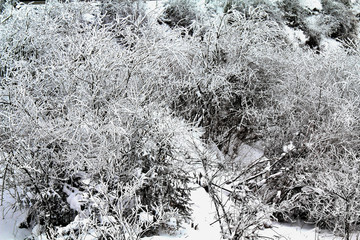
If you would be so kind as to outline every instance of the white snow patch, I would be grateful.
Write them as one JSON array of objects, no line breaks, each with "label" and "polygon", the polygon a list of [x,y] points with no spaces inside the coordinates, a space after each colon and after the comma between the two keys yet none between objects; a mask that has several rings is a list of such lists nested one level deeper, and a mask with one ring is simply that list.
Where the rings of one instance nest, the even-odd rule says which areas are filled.
[{"label": "white snow patch", "polygon": [[88,13],[84,14],[83,15],[83,20],[91,23],[95,22],[96,17],[92,14]]},{"label": "white snow patch", "polygon": [[81,193],[78,189],[74,188],[64,185],[63,191],[68,195],[67,200],[67,201],[69,204],[71,209],[78,211],[76,212],[81,212],[81,206],[84,202],[86,198],[85,197],[82,192]]},{"label": "white snow patch", "polygon": [[342,45],[341,43],[333,39],[329,38],[323,38],[320,44],[320,49],[323,51],[336,51],[340,49],[341,49]]},{"label": "white snow patch", "polygon": [[194,225],[198,225],[197,230],[193,229],[189,229],[189,239],[210,239],[208,238],[215,239],[222,239],[220,232],[220,227],[218,223],[211,224],[216,221],[215,216],[216,212],[215,207],[212,203],[211,199],[203,188],[199,188],[191,192],[191,199],[193,203],[193,219]]},{"label": "white snow patch", "polygon": [[82,179],[81,182],[85,185],[89,185],[91,183],[91,179],[89,178],[84,178],[86,179]]},{"label": "white snow patch", "polygon": [[293,151],[295,148],[295,146],[291,140],[290,143],[286,145],[283,146],[283,152],[286,153]]},{"label": "white snow patch", "polygon": [[[331,232],[325,230],[321,230],[317,228],[312,225],[297,223],[291,224],[287,224],[273,223],[271,228],[269,228],[259,231],[259,235],[265,239],[298,240],[308,239],[321,240],[341,240],[345,238],[339,237],[334,236]],[[355,240],[359,238],[359,233],[352,233],[350,239]]]},{"label": "white snow patch", "polygon": [[299,2],[302,7],[305,8],[313,9],[315,8],[319,10],[322,10],[322,7],[321,0],[300,0]]},{"label": "white snow patch", "polygon": [[290,41],[292,43],[304,45],[308,38],[304,33],[302,30],[296,30],[287,26],[286,25],[284,29],[286,34],[287,34]]},{"label": "white snow patch", "polygon": [[352,9],[353,10],[355,14],[359,14],[360,12],[360,1],[358,0],[353,0],[352,3],[353,4]]},{"label": "white snow patch", "polygon": [[[197,188],[191,192],[191,197],[193,212],[192,216],[193,224],[186,223],[182,227],[175,235],[162,234],[159,236],[147,237],[141,239],[143,240],[165,240],[172,239],[195,240],[203,239],[214,240],[221,240],[222,238],[219,224],[216,222],[215,213],[215,208],[209,196],[203,188]],[[171,220],[167,223],[173,225],[177,224],[176,218]]]},{"label": "white snow patch", "polygon": [[154,19],[155,19],[161,15],[161,14],[164,10],[164,1],[160,1],[154,0],[156,1],[146,1],[145,3],[146,13]]},{"label": "white snow patch", "polygon": [[32,235],[36,237],[40,236],[42,231],[42,229],[40,225],[38,224],[34,226],[32,230]]},{"label": "white snow patch", "polygon": [[244,143],[238,147],[235,159],[234,160],[235,163],[241,163],[242,166],[246,166],[259,159],[264,156],[264,152],[261,150]]},{"label": "white snow patch", "polygon": [[154,216],[151,214],[147,212],[142,212],[139,214],[139,218],[140,222],[147,223],[152,223],[154,220]]},{"label": "white snow patch", "polygon": [[[4,194],[3,204],[0,207],[0,240],[21,240],[29,236],[31,232],[27,229],[21,229],[17,226],[22,222],[23,222],[26,216],[26,210],[17,210],[14,212],[12,205],[15,201],[7,191],[5,191]],[[2,179],[0,179],[0,185],[2,185]]]},{"label": "white snow patch", "polygon": [[27,229],[19,229],[18,226],[22,221],[21,219],[25,218],[25,213],[23,212],[17,211],[14,213],[10,212],[6,214],[4,210],[5,209],[2,205],[2,207],[0,207],[2,214],[1,212],[0,226],[1,240],[17,240],[24,239],[25,237],[30,235],[30,231]]}]

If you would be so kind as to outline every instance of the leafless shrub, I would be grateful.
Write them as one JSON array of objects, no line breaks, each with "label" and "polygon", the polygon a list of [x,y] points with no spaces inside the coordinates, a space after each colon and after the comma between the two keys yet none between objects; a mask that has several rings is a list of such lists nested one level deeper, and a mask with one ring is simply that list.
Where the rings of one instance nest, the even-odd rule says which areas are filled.
[{"label": "leafless shrub", "polygon": [[[3,23],[0,47],[3,53],[0,58],[1,64],[6,67],[2,79],[2,123],[1,151],[7,153],[4,163],[9,169],[6,187],[17,189],[19,205],[29,208],[29,216],[23,227],[35,227],[53,239],[62,235],[72,235],[79,238],[88,231],[93,232],[98,238],[135,239],[160,227],[166,226],[166,217],[176,216],[179,223],[190,216],[188,182],[190,177],[182,167],[191,154],[189,143],[201,135],[192,135],[198,131],[178,119],[173,118],[165,106],[161,106],[158,94],[164,90],[156,88],[162,85],[161,79],[148,78],[152,64],[147,64],[148,60],[157,60],[161,53],[161,45],[152,45],[160,50],[154,54],[148,47],[152,37],[160,37],[154,34],[137,42],[143,35],[124,29],[126,39],[133,44],[124,47],[116,41],[116,34],[109,30],[113,27],[101,25],[101,21],[86,21],[84,14],[96,14],[98,8],[93,5],[79,2],[63,4],[56,2],[51,2],[39,7],[25,6],[19,9],[7,9],[2,16]],[[142,223],[141,214],[153,219],[147,223]],[[57,232],[58,227],[65,228],[63,233]]]}]

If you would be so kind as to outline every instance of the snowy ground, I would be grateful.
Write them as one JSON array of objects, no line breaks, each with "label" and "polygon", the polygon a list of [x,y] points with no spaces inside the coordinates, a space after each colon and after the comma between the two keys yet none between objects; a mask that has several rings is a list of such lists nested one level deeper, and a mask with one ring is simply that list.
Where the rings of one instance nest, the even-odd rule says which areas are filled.
[{"label": "snowy ground", "polygon": [[[26,229],[19,229],[18,227],[19,223],[21,223],[24,218],[24,213],[20,211],[15,211],[15,213],[11,207],[14,202],[14,201],[9,194],[5,190],[4,195],[3,203],[4,204],[0,205],[0,240],[22,240],[31,233],[30,232],[30,231]],[[0,181],[0,185],[2,181],[2,179],[1,178]]]},{"label": "snowy ground", "polygon": [[[272,228],[266,229],[258,233],[260,234],[258,235],[267,237],[263,239],[286,240],[305,240],[303,239],[310,240],[341,240],[345,238],[335,236],[331,233],[327,231],[321,230],[310,225],[302,224],[298,223],[290,224],[281,224],[275,223]],[[351,240],[355,240],[360,239],[359,233],[355,233],[351,235]]]},{"label": "snowy ground", "polygon": [[[198,185],[193,184],[192,186],[191,199],[193,212],[192,216],[193,224],[189,223],[184,224],[175,234],[170,235],[165,233],[157,236],[143,238],[142,240],[167,240],[171,239],[186,240],[197,240],[201,239],[214,240],[222,240],[220,227],[215,217],[216,216],[215,209],[210,197],[204,189]],[[312,225],[303,225],[299,223],[291,224],[285,224],[273,223],[273,227],[259,231],[260,239],[287,240],[302,240],[306,239],[313,240],[340,240],[343,238],[337,237],[330,233],[325,231],[320,231]],[[30,235],[31,231],[24,229],[19,229],[18,226],[24,219],[24,213],[19,210],[15,211],[15,213],[11,207],[14,201],[9,193],[5,190],[4,195],[3,203],[0,207],[0,240],[21,240]],[[360,234],[358,233],[352,235],[352,240],[360,239]],[[253,150],[255,155],[257,154],[259,150],[254,148]],[[199,172],[201,169],[193,169],[193,171]],[[249,148],[246,148],[246,153],[249,153]],[[0,178],[0,187],[2,182]]]},{"label": "snowy ground", "polygon": [[1,208],[0,230],[0,239],[3,240],[21,240],[23,239],[30,234],[30,231],[25,229],[20,229],[16,226],[19,224],[19,219],[22,219],[23,214],[21,212],[17,212],[13,213],[11,211],[6,214],[4,215],[4,208]]},{"label": "snowy ground", "polygon": [[[219,224],[214,223],[215,210],[208,195],[203,188],[198,188],[192,192],[191,196],[193,203],[193,218],[194,226],[198,225],[195,230],[190,224],[185,224],[175,235],[163,234],[158,236],[142,238],[142,240],[167,240],[171,239],[186,240],[197,240],[201,239],[214,240],[221,240],[220,228]],[[322,231],[322,232],[312,226],[306,225],[302,225],[298,223],[292,225],[290,224],[282,224],[274,223],[273,228],[266,229],[259,232],[261,239],[286,240],[340,240],[343,238],[336,237],[330,233]],[[29,230],[16,228],[23,216],[21,212],[12,213],[11,210],[6,214],[5,214],[11,202],[10,196],[7,193],[4,197],[5,201],[4,205],[0,207],[1,214],[0,225],[0,240],[22,240],[31,233]],[[360,239],[359,234],[353,234],[351,239],[355,240]]]},{"label": "snowy ground", "polygon": [[[174,235],[163,234],[159,236],[149,237],[144,238],[141,240],[167,240],[171,239],[184,240],[197,240],[201,239],[214,240],[218,240],[222,239],[220,232],[220,226],[216,222],[214,225],[215,217],[215,210],[210,198],[203,188],[198,188],[192,192],[191,198],[194,204],[193,207],[193,221],[195,225],[198,225],[196,230],[187,224]],[[259,231],[260,239],[285,240],[340,240],[344,238],[334,236],[333,234],[327,231],[321,230],[313,226],[299,223],[289,224],[285,224],[273,223],[272,228],[269,228]],[[352,240],[360,239],[360,233],[356,233],[351,236]]]},{"label": "snowy ground", "polygon": [[191,197],[193,204],[193,227],[189,224],[185,224],[177,233],[173,235],[163,234],[160,236],[142,238],[142,240],[156,240],[179,239],[194,240],[205,239],[218,240],[222,239],[220,232],[220,227],[218,223],[214,223],[215,219],[215,209],[211,202],[210,198],[203,188],[200,187],[192,192]]}]

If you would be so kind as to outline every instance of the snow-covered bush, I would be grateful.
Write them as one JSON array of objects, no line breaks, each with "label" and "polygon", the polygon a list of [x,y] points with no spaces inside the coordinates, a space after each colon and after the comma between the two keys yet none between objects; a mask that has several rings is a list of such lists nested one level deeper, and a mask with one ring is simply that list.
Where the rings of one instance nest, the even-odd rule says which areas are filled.
[{"label": "snow-covered bush", "polygon": [[[265,158],[259,159],[248,166],[234,171],[229,168],[223,158],[219,150],[215,147],[213,150],[203,152],[202,164],[203,168],[203,173],[199,174],[199,183],[210,196],[215,208],[216,220],[219,223],[222,235],[224,239],[255,239],[259,238],[258,234],[258,230],[266,228],[271,226],[272,215],[274,211],[273,207],[266,204],[265,200],[259,193],[261,189],[267,191],[266,180],[270,179],[274,176],[269,176],[270,167],[266,167],[264,171],[263,165],[267,166],[268,160]],[[255,169],[260,169],[257,173]],[[256,172],[255,177],[253,175]]]},{"label": "snow-covered bush", "polygon": [[[359,218],[356,214],[345,214],[349,220],[349,227],[341,214],[346,207],[343,201],[337,194],[341,195],[338,191],[346,179],[353,179],[353,173],[349,169],[344,171],[344,165],[353,166],[357,160],[347,153],[355,153],[359,152],[357,136],[359,134],[358,117],[355,109],[360,105],[356,93],[360,87],[357,80],[359,76],[358,56],[349,56],[346,50],[340,49],[336,52],[317,55],[310,52],[299,52],[299,56],[294,53],[287,55],[288,61],[284,64],[287,70],[278,86],[278,91],[279,100],[272,111],[272,116],[267,119],[267,129],[262,136],[267,136],[265,141],[268,145],[266,153],[268,157],[275,156],[271,168],[271,174],[280,174],[268,184],[274,189],[267,194],[270,202],[279,203],[279,211],[284,214],[275,215],[281,220],[287,216],[315,222],[322,226],[343,233],[348,231]],[[360,197],[355,191],[353,196],[347,200],[351,202]],[[334,189],[330,191],[330,182],[334,182]]]},{"label": "snow-covered bush", "polygon": [[103,24],[110,24],[117,21],[121,20],[126,22],[131,25],[135,24],[139,24],[146,23],[147,18],[146,17],[144,2],[141,0],[118,0],[112,1],[106,0],[108,1],[101,1],[100,8],[101,12],[103,16],[102,20]]},{"label": "snow-covered bush", "polygon": [[285,23],[290,26],[290,27],[303,29],[304,27],[304,19],[307,14],[306,10],[302,7],[299,0],[292,1],[290,0],[284,0],[279,2],[278,1],[278,6],[282,11],[284,15]]},{"label": "snow-covered bush", "polygon": [[[10,174],[6,180],[8,188],[17,188],[18,198],[17,204],[29,208],[28,219],[22,226],[29,227],[36,225],[37,233],[45,232],[53,238],[71,234],[74,239],[92,231],[98,238],[135,239],[161,226],[166,226],[166,218],[177,215],[179,222],[189,217],[190,211],[188,203],[189,193],[187,185],[190,176],[184,167],[187,160],[196,157],[192,152],[189,142],[198,141],[201,134],[181,120],[174,118],[167,108],[161,104],[164,89],[158,89],[162,79],[152,67],[163,53],[154,46],[150,50],[151,37],[160,37],[154,33],[150,36],[141,35],[126,28],[127,20],[103,25],[98,5],[78,2],[64,4],[54,1],[41,6],[24,6],[18,9],[7,7],[1,16],[0,62],[3,67],[1,79],[2,109],[1,118],[1,151],[6,153],[6,159],[2,162],[8,166]],[[117,43],[117,33],[112,32],[114,24],[125,26],[120,28],[125,39],[134,44],[127,46]],[[143,215],[149,216],[149,222],[144,223]],[[141,34],[153,32],[145,29]]]},{"label": "snow-covered bush", "polygon": [[[304,211],[308,213],[308,217],[310,221],[317,223],[318,226],[329,229],[333,229],[337,233],[345,237],[345,239],[350,239],[351,232],[357,230],[360,217],[358,210],[360,194],[359,189],[360,180],[358,175],[359,167],[359,160],[355,153],[344,148],[341,152],[337,149],[318,157],[316,167],[320,170],[316,174],[305,171],[301,177],[311,183],[311,187],[305,185],[297,196],[292,199],[298,198],[302,205],[296,205]],[[313,166],[311,163],[308,167]]]},{"label": "snow-covered bush", "polygon": [[197,6],[196,1],[192,0],[168,0],[164,5],[164,10],[160,19],[160,21],[166,24],[172,28],[176,27],[180,27],[186,29],[191,35],[193,32],[192,25],[195,21],[199,19],[200,15],[200,10]]},{"label": "snow-covered bush", "polygon": [[205,137],[210,138],[217,143],[225,141],[232,134],[240,129],[250,131],[242,134],[250,136],[252,127],[256,125],[257,114],[261,114],[259,110],[271,103],[271,89],[274,85],[274,74],[271,69],[264,68],[262,63],[269,62],[270,50],[280,48],[285,44],[285,36],[276,23],[270,20],[258,21],[258,15],[267,14],[259,9],[252,12],[252,18],[235,10],[230,14],[221,16],[212,22],[213,25],[207,26],[199,45],[201,51],[196,69],[190,72],[193,82],[188,81],[180,90],[180,95],[174,100],[174,109],[188,120],[197,122],[201,126],[207,127]]},{"label": "snow-covered bush", "polygon": [[282,13],[286,24],[291,27],[296,29],[300,29],[308,35],[308,39],[306,43],[308,45],[312,48],[319,50],[320,43],[323,38],[331,38],[348,42],[352,42],[357,41],[358,25],[358,21],[356,18],[355,14],[351,8],[351,4],[335,0],[323,0],[317,8],[310,9],[308,6],[304,6],[299,0],[293,1],[284,0],[277,3]]},{"label": "snow-covered bush", "polygon": [[16,0],[0,0],[0,14],[7,6],[5,5],[10,5],[14,6],[19,2]]},{"label": "snow-covered bush", "polygon": [[323,24],[330,24],[330,30],[326,34],[333,39],[348,40],[356,41],[358,33],[358,20],[354,13],[351,9],[351,5],[341,2],[343,1],[327,0],[322,0],[323,12],[324,15],[329,17],[328,22]]},{"label": "snow-covered bush", "polygon": [[317,12],[321,9],[309,9],[302,5],[301,1],[297,0],[293,1],[289,0],[284,0],[277,3],[282,13],[282,16],[288,26],[297,30],[302,30],[308,37],[307,41],[305,42],[307,46],[313,49],[319,50],[320,41],[323,34],[320,29],[314,28],[314,19],[318,19],[318,17],[325,17]]},{"label": "snow-covered bush", "polygon": [[282,14],[279,10],[279,9],[275,3],[275,2],[263,0],[232,0],[230,1],[226,1],[226,3],[224,6],[224,13],[230,13],[234,10],[242,12],[245,16],[250,18],[254,18],[253,12],[255,11],[259,11],[260,8],[262,12],[263,10],[263,14],[257,16],[258,20],[271,19],[275,21],[280,22],[280,21]]},{"label": "snow-covered bush", "polygon": [[[17,190],[17,205],[28,207],[28,218],[22,225],[26,227],[34,226],[33,235],[45,233],[52,239],[64,237],[81,238],[90,233],[97,238],[135,239],[150,234],[162,227],[169,227],[171,231],[190,215],[188,181],[191,162],[219,157],[216,163],[206,163],[207,189],[218,208],[218,220],[222,222],[223,233],[230,237],[250,236],[271,217],[274,209],[264,204],[274,204],[277,219],[303,218],[344,234],[355,228],[359,220],[357,214],[350,214],[358,199],[356,174],[350,168],[357,168],[359,125],[359,54],[341,48],[318,54],[290,43],[280,19],[271,15],[282,9],[288,25],[308,31],[318,38],[331,34],[338,24],[328,27],[320,21],[351,21],[323,3],[329,17],[322,18],[296,1],[281,1],[278,6],[262,1],[245,1],[240,9],[233,8],[217,16],[209,16],[210,21],[194,21],[199,17],[193,1],[170,1],[162,17],[171,21],[173,29],[159,25],[154,20],[147,17],[138,1],[96,2],[69,2],[65,4],[53,1],[40,6],[5,7],[0,16],[0,93],[1,119],[0,140],[2,169],[7,169],[6,186]],[[232,147],[232,142],[253,142],[259,140],[263,142],[268,159],[254,163],[244,169],[242,164],[228,164],[230,159],[224,157]],[[197,153],[202,137],[214,143],[217,152],[211,157]],[[226,209],[220,197],[223,183],[231,182],[233,190],[226,190],[232,206]],[[185,121],[205,128],[204,135]],[[174,25],[185,27],[194,32],[190,35]],[[353,34],[351,22],[344,32]],[[236,172],[231,172],[230,165],[236,165]],[[213,177],[214,172],[226,175]]]}]

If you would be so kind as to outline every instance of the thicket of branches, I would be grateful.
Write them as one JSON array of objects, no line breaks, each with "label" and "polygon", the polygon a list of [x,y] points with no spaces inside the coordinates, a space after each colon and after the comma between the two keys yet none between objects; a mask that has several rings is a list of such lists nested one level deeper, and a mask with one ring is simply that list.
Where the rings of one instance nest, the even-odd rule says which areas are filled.
[{"label": "thicket of branches", "polygon": [[[159,227],[165,227],[168,219],[174,217],[180,222],[190,217],[188,181],[190,177],[183,165],[193,157],[193,148],[187,143],[196,141],[201,134],[197,130],[178,118],[173,117],[167,106],[161,103],[164,96],[165,75],[157,61],[163,55],[169,58],[166,64],[177,63],[172,58],[172,50],[167,48],[170,38],[152,33],[152,27],[139,19],[146,17],[141,11],[132,20],[116,14],[105,24],[101,21],[110,14],[99,11],[96,5],[81,3],[65,3],[52,2],[40,7],[7,8],[2,16],[1,37],[1,65],[2,69],[1,88],[1,150],[3,154],[1,163],[5,170],[6,187],[17,189],[18,206],[28,208],[28,217],[23,227],[31,227],[37,224],[51,239],[68,235],[77,240],[89,230],[97,238],[136,239]],[[83,17],[91,12],[95,18],[91,23]],[[148,222],[138,216],[144,215],[152,219]]]},{"label": "thicket of branches", "polygon": [[[6,189],[16,189],[17,207],[28,208],[28,217],[23,227],[36,227],[53,239],[67,236],[78,240],[90,232],[97,239],[136,239],[162,228],[174,229],[166,223],[173,218],[180,224],[191,216],[189,197],[192,162],[201,163],[204,168],[208,191],[216,205],[224,236],[231,239],[252,235],[270,219],[285,220],[304,219],[346,236],[358,226],[359,179],[357,175],[359,155],[359,55],[354,34],[355,23],[336,13],[341,3],[326,0],[323,14],[338,19],[338,25],[319,34],[325,37],[337,32],[336,26],[344,26],[340,38],[352,40],[351,47],[340,47],[332,52],[315,52],[309,48],[292,44],[281,21],[290,21],[288,14],[295,14],[299,25],[305,24],[309,15],[300,15],[292,8],[300,6],[269,5],[261,1],[246,1],[242,5],[230,0],[222,13],[215,14],[208,1],[209,16],[194,14],[192,1],[169,2],[159,21],[150,17],[139,1],[97,2],[61,2],[51,1],[42,6],[15,8],[7,4],[1,14],[0,36],[1,124],[0,132],[1,162]],[[266,158],[239,169],[230,168],[229,159],[225,157],[235,138],[242,143],[263,142]],[[231,201],[230,206],[223,203],[219,195],[225,188]],[[124,9],[131,9],[131,15],[124,15]]]}]

